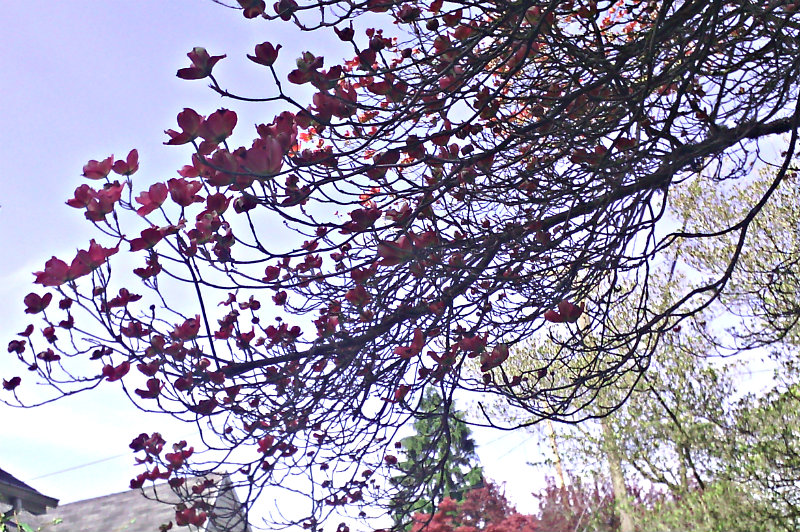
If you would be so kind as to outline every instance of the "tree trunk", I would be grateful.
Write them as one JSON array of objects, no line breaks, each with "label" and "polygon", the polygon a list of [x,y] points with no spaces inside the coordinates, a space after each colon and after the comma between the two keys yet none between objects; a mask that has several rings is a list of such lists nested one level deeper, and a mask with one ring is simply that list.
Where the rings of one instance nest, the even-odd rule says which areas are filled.
[{"label": "tree trunk", "polygon": [[612,487],[616,503],[616,511],[618,512],[620,520],[620,532],[634,532],[635,530],[630,503],[625,482],[620,454],[616,439],[611,428],[604,417],[600,419],[603,435],[603,446],[609,465]]},{"label": "tree trunk", "polygon": [[548,419],[546,421],[547,433],[554,456],[554,465],[555,465],[558,482],[558,487],[563,490],[566,486],[566,482],[561,459],[557,444],[556,435],[552,420]]}]

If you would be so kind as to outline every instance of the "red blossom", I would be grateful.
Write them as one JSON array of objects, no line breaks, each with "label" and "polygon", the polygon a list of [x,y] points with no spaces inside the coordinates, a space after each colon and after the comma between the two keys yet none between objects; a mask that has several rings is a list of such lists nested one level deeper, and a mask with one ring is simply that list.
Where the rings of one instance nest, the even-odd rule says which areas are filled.
[{"label": "red blossom", "polygon": [[324,66],[324,57],[316,56],[310,52],[305,52],[296,60],[297,68],[288,74],[287,78],[291,83],[298,84],[302,84],[307,83],[320,77],[322,75],[317,71]]},{"label": "red blossom", "polygon": [[206,520],[207,516],[206,512],[198,512],[193,508],[188,508],[176,511],[175,521],[178,526],[186,526],[193,525],[199,528]]},{"label": "red blossom", "polygon": [[90,160],[83,168],[83,176],[89,179],[101,179],[106,178],[111,171],[114,163],[114,157],[112,155],[102,161]]},{"label": "red blossom", "polygon": [[261,124],[256,127],[257,132],[261,138],[274,138],[279,142],[284,152],[288,151],[294,147],[297,141],[298,129],[297,116],[287,110],[274,117],[276,118],[269,125]]},{"label": "red blossom", "polygon": [[183,450],[178,450],[173,453],[166,453],[164,456],[165,459],[169,464],[172,469],[177,469],[183,466],[185,460],[192,456],[194,449],[192,446],[187,449]]},{"label": "red blossom", "polygon": [[[208,378],[212,383],[220,385],[224,384],[225,379],[225,375],[223,371],[216,371],[207,373]],[[251,341],[254,334],[252,331],[249,334]]]},{"label": "red blossom", "polygon": [[191,66],[177,71],[177,77],[188,80],[201,79],[210,75],[214,65],[220,60],[226,57],[226,55],[216,56],[210,56],[204,47],[195,47],[192,51],[187,54],[191,62]]},{"label": "red blossom", "polygon": [[257,207],[259,203],[257,199],[249,194],[246,194],[234,200],[233,206],[236,213],[242,213],[247,212]]},{"label": "red blossom", "polygon": [[209,195],[206,199],[206,213],[212,213],[221,214],[226,211],[232,199],[224,194],[220,193]]},{"label": "red blossom", "polygon": [[310,254],[305,256],[305,260],[295,268],[299,272],[303,272],[307,271],[311,269],[316,269],[321,267],[322,263],[322,258],[318,255],[314,255]]},{"label": "red blossom", "polygon": [[69,272],[69,266],[63,261],[55,257],[53,257],[45,263],[45,267],[43,271],[35,272],[34,275],[36,276],[35,283],[45,286],[59,286],[68,280]]},{"label": "red blossom", "polygon": [[425,339],[423,331],[419,328],[415,328],[412,341],[409,346],[402,346],[394,348],[394,354],[403,359],[408,359],[420,354],[425,344]]},{"label": "red blossom", "polygon": [[199,130],[202,123],[203,119],[197,112],[190,108],[184,108],[182,112],[177,115],[177,123],[181,129],[181,133],[171,129],[164,131],[171,139],[164,144],[171,145],[178,145],[185,144],[194,140],[199,136]]},{"label": "red blossom", "polygon": [[476,336],[469,336],[461,339],[457,344],[458,348],[472,353],[476,353],[481,352],[484,348],[486,344],[486,337]]},{"label": "red blossom", "polygon": [[352,41],[355,33],[351,22],[349,27],[340,29],[338,28],[334,28],[335,32],[341,41],[347,42]]},{"label": "red blossom", "polygon": [[182,391],[187,391],[192,388],[194,381],[192,373],[188,373],[183,376],[175,380],[174,386],[177,390]]},{"label": "red blossom", "polygon": [[236,341],[237,347],[241,349],[245,349],[252,342],[255,337],[255,331],[251,330],[250,332],[243,332],[236,335]]},{"label": "red blossom", "polygon": [[200,173],[197,166],[201,165],[197,159],[197,153],[193,157],[193,165],[185,165],[180,169],[177,172],[180,176],[188,178],[192,178],[199,177]]},{"label": "red blossom", "polygon": [[245,170],[256,176],[272,176],[278,174],[282,169],[284,151],[279,141],[274,138],[258,138],[253,143],[252,148],[243,153],[241,159],[241,163]]},{"label": "red blossom", "polygon": [[562,300],[558,306],[558,310],[549,310],[544,313],[545,320],[556,323],[569,322],[576,322],[582,314],[584,309],[584,303],[577,305],[571,303],[566,300]]},{"label": "red blossom", "polygon": [[489,353],[484,352],[481,357],[481,365],[480,370],[483,372],[487,372],[501,365],[509,356],[509,349],[507,344],[499,344]]},{"label": "red blossom", "polygon": [[397,387],[391,399],[382,399],[385,401],[392,403],[397,403],[403,400],[410,390],[411,386],[404,384]]},{"label": "red blossom", "polygon": [[60,355],[55,353],[52,349],[49,348],[44,351],[37,354],[37,358],[47,363],[51,363],[59,361],[62,357]]},{"label": "red blossom", "polygon": [[170,334],[171,337],[176,340],[190,340],[194,338],[198,335],[200,328],[200,316],[198,314],[193,318],[187,319],[184,323],[176,327]]},{"label": "red blossom", "polygon": [[111,365],[105,365],[102,370],[102,376],[106,378],[107,381],[111,382],[119,380],[123,377],[129,372],[130,368],[130,361],[125,361],[115,367]]},{"label": "red blossom", "polygon": [[136,149],[132,149],[127,156],[125,160],[118,160],[113,164],[112,169],[115,173],[128,176],[131,175],[137,171],[139,167],[138,152]]},{"label": "red blossom", "polygon": [[146,216],[161,206],[167,198],[168,190],[167,186],[163,183],[155,183],[149,187],[148,191],[144,191],[135,199],[141,206],[136,212],[141,216]]},{"label": "red blossom", "polygon": [[42,332],[43,335],[48,342],[52,344],[53,343],[57,340],[57,336],[55,335],[55,331],[54,327],[50,326],[43,329]]},{"label": "red blossom", "polygon": [[225,109],[220,109],[207,117],[200,126],[198,130],[199,136],[206,140],[215,144],[221,142],[231,135],[237,123],[238,118],[235,112]]},{"label": "red blossom", "polygon": [[26,345],[26,340],[11,340],[8,345],[7,350],[10,353],[15,353],[19,355],[25,351]]},{"label": "red blossom", "polygon": [[273,5],[275,11],[281,19],[285,21],[289,21],[296,10],[297,10],[298,6],[297,2],[294,0],[280,0]]},{"label": "red blossom", "polygon": [[439,241],[438,236],[435,231],[426,231],[419,234],[420,235],[411,234],[411,238],[413,243],[415,247],[422,248],[431,247],[429,246],[436,245]]},{"label": "red blossom", "polygon": [[187,207],[193,203],[203,201],[203,198],[195,194],[202,188],[202,184],[198,181],[191,181],[181,178],[173,178],[168,181],[168,189],[172,200],[179,205],[183,207]]},{"label": "red blossom", "polygon": [[130,442],[129,447],[135,452],[143,451],[150,455],[159,455],[163,449],[166,442],[158,432],[156,432],[151,435],[145,433],[141,433]]},{"label": "red blossom", "polygon": [[341,233],[346,234],[362,232],[368,229],[380,218],[382,211],[376,208],[371,208],[367,209],[361,209],[355,210],[349,213],[351,221],[346,223],[342,226]]},{"label": "red blossom", "polygon": [[339,118],[346,118],[351,116],[354,112],[354,107],[348,103],[348,95],[338,88],[336,94],[332,95],[327,92],[320,92],[315,94],[312,99],[313,105],[311,109],[318,114],[318,119],[325,121],[329,121],[332,116]]},{"label": "red blossom", "polygon": [[155,378],[152,378],[147,381],[145,390],[139,389],[134,390],[136,394],[140,397],[144,399],[152,399],[156,398],[160,394],[162,386],[161,381]]},{"label": "red blossom", "polygon": [[120,200],[123,187],[124,186],[116,182],[112,184],[108,184],[102,189],[94,193],[92,198],[88,202],[85,215],[88,220],[96,222],[104,220],[106,215],[113,211],[115,204]]},{"label": "red blossom", "polygon": [[169,478],[171,473],[169,470],[162,472],[160,471],[158,465],[154,469],[147,474],[148,479],[152,481],[161,480]]},{"label": "red blossom", "polygon": [[356,268],[351,271],[350,275],[353,280],[357,283],[363,283],[370,278],[376,274],[377,270],[377,266],[371,266],[373,267],[363,269],[361,268]]},{"label": "red blossom", "polygon": [[275,438],[271,435],[266,435],[258,440],[258,452],[263,454],[267,454],[271,449],[274,443]]},{"label": "red blossom", "polygon": [[147,479],[145,473],[141,473],[135,478],[130,480],[129,487],[133,490],[142,488],[142,487]]},{"label": "red blossom", "polygon": [[109,248],[105,248],[100,245],[92,238],[88,250],[79,250],[75,258],[71,263],[68,274],[69,279],[73,279],[87,274],[104,264],[108,258],[118,252],[119,247]]},{"label": "red blossom", "polygon": [[8,380],[3,379],[3,388],[6,390],[11,391],[20,385],[21,381],[21,377],[15,376]]},{"label": "red blossom", "polygon": [[120,326],[120,331],[123,336],[130,338],[142,338],[149,334],[151,331],[146,327],[138,320],[132,320],[126,325]]},{"label": "red blossom", "polygon": [[238,0],[239,5],[243,8],[243,16],[248,19],[251,19],[263,14],[266,8],[266,4],[264,0]]},{"label": "red blossom", "polygon": [[560,323],[564,321],[563,317],[555,310],[547,310],[544,314],[545,320],[555,323]]},{"label": "red blossom", "polygon": [[30,293],[26,295],[23,301],[26,307],[25,312],[29,314],[36,314],[45,310],[52,300],[52,294],[48,292],[43,297],[35,293]]},{"label": "red blossom", "polygon": [[255,46],[255,55],[246,55],[250,60],[258,64],[266,66],[271,66],[276,60],[280,49],[282,45],[273,46],[270,42],[265,42]]},{"label": "red blossom", "polygon": [[142,363],[137,365],[137,369],[143,374],[149,377],[153,377],[158,371],[160,367],[161,363],[159,360],[154,360],[146,364]]},{"label": "red blossom", "polygon": [[378,256],[382,259],[377,263],[382,266],[392,266],[400,264],[411,259],[413,255],[413,251],[411,239],[404,235],[394,242],[383,241],[378,244]]},{"label": "red blossom", "polygon": [[363,285],[358,285],[354,288],[349,290],[345,295],[345,299],[357,307],[362,307],[371,301],[372,297],[366,290]]},{"label": "red blossom", "polygon": [[151,254],[148,258],[146,262],[146,267],[136,268],[132,272],[143,279],[148,279],[157,275],[161,272],[162,268],[158,260],[158,256],[155,254]]},{"label": "red blossom", "polygon": [[74,195],[74,198],[67,200],[67,205],[76,208],[86,208],[97,193],[93,188],[86,184],[83,184],[76,188]]},{"label": "red blossom", "polygon": [[144,249],[152,249],[158,242],[162,240],[163,236],[162,232],[158,228],[152,227],[142,231],[139,238],[132,239],[130,242],[130,251],[135,252]]},{"label": "red blossom", "polygon": [[189,406],[189,410],[200,415],[210,415],[215,410],[218,405],[217,400],[213,398],[199,401],[197,405]]},{"label": "red blossom", "polygon": [[413,22],[415,20],[420,16],[421,12],[420,8],[409,4],[403,4],[400,10],[397,12],[396,17],[401,21],[407,23]]},{"label": "red blossom", "polygon": [[562,300],[557,307],[559,311],[566,321],[571,322],[576,322],[582,314],[584,309],[584,303],[579,304],[581,305],[576,305],[566,300]]}]

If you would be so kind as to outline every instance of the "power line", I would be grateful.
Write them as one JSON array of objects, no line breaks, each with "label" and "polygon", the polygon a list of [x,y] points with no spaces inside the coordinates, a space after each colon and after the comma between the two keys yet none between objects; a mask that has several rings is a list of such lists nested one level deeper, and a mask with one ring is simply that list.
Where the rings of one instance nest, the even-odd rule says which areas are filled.
[{"label": "power line", "polygon": [[129,456],[129,453],[120,454],[108,457],[74,466],[61,470],[41,475],[30,480],[36,480],[72,471],[76,470],[97,464],[105,462],[125,456]]}]

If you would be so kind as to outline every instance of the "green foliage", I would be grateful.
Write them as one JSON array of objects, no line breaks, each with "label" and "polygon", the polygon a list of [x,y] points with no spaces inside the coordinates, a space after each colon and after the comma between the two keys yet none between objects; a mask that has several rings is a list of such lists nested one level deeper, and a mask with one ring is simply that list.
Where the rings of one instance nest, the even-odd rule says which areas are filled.
[{"label": "green foliage", "polygon": [[8,515],[0,513],[0,532],[13,532],[17,531],[28,532],[36,532],[28,524],[21,522],[16,514]]},{"label": "green foliage", "polygon": [[776,532],[784,529],[776,522],[768,518],[770,506],[768,502],[759,499],[750,487],[729,481],[721,480],[712,483],[702,490],[698,489],[690,490],[682,497],[663,497],[652,506],[639,514],[639,530],[651,532],[675,532],[689,530],[700,532]]},{"label": "green foliage", "polygon": [[736,404],[735,423],[729,428],[727,445],[731,455],[728,468],[729,475],[750,487],[751,492],[757,492],[768,503],[761,514],[780,525],[783,530],[797,530],[800,526],[800,384],[795,383],[784,389],[775,389],[760,397],[746,396]]},{"label": "green foliage", "polygon": [[[445,401],[434,389],[428,389],[418,407],[421,415],[413,425],[416,434],[405,438],[401,442],[405,460],[396,466],[402,474],[394,477],[393,482],[401,487],[400,495],[392,503],[392,514],[396,525],[407,523],[410,516],[418,512],[430,514],[437,504],[445,498],[450,498],[456,501],[462,500],[466,492],[483,485],[483,474],[469,427],[462,420],[462,414],[451,409],[451,402]],[[412,489],[420,485],[422,489]]]},{"label": "green foliage", "polygon": [[[637,530],[666,532],[692,530],[709,532],[764,531],[795,531],[800,525],[800,376],[792,346],[782,345],[776,355],[781,369],[767,394],[742,393],[741,384],[747,381],[747,361],[714,358],[718,331],[700,321],[662,333],[658,347],[641,379],[631,382],[627,402],[603,421],[611,430],[624,468],[631,510]],[[608,482],[608,457],[604,432],[597,421],[586,421],[572,427],[562,426],[556,435],[559,452],[573,473],[572,483],[565,488],[553,488],[541,517],[552,522],[547,530],[620,530],[613,511],[613,493],[606,488],[605,497],[596,485],[593,491],[580,483],[580,478],[595,477],[601,486]],[[535,364],[547,357],[547,344],[543,342],[512,356],[514,365]],[[643,497],[636,486],[654,486],[654,490]],[[624,387],[608,388],[605,393],[624,393]],[[550,379],[569,378],[563,374],[555,374]]]},{"label": "green foliage", "polygon": [[[723,313],[740,318],[736,326],[727,330],[739,346],[751,346],[783,344],[800,345],[800,307],[796,296],[800,288],[800,204],[798,193],[798,162],[794,161],[790,171],[782,182],[776,182],[777,171],[769,167],[753,173],[738,187],[708,195],[699,179],[675,188],[672,198],[679,218],[683,219],[686,233],[703,237],[681,240],[681,262],[700,275],[695,277],[729,277],[715,304],[717,314]],[[717,232],[714,228],[719,221],[733,224],[753,218],[746,231]],[[752,200],[770,193],[769,201],[759,213],[752,213]],[[737,266],[727,273],[727,260],[738,253]]]}]

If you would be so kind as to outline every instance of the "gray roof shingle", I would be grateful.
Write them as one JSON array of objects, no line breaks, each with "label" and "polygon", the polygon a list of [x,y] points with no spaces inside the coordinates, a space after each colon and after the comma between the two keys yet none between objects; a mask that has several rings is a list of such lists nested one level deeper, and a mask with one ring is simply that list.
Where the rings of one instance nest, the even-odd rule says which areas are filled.
[{"label": "gray roof shingle", "polygon": [[[172,522],[174,531],[198,531],[196,527],[179,527],[175,525],[175,505],[178,501],[178,497],[171,489],[167,483],[154,486],[144,488],[144,495],[137,489],[63,505],[40,516],[22,515],[19,520],[35,528],[40,527],[43,532],[158,532],[161,525]],[[218,484],[219,491],[209,498],[209,502],[216,517],[211,517],[199,531],[203,532],[250,532],[240,509],[240,505],[234,491],[229,489],[231,483],[227,477],[220,477]],[[188,484],[195,483],[190,480]]]}]

